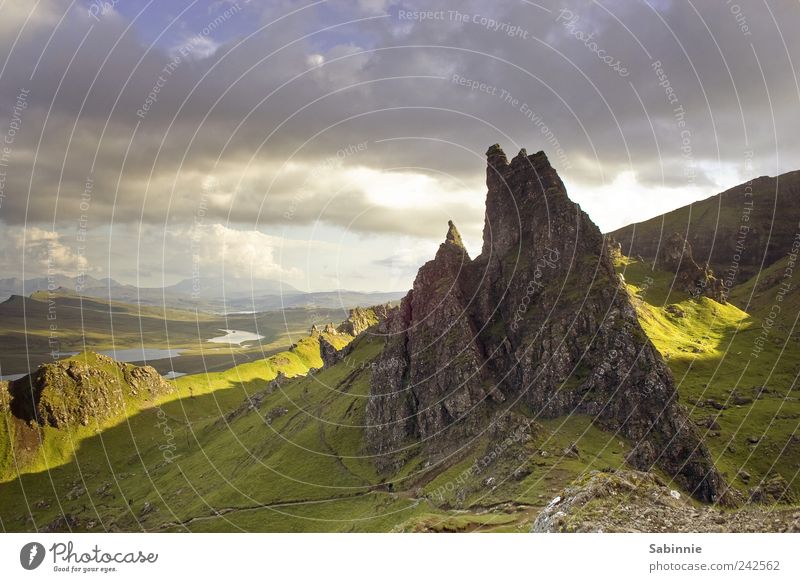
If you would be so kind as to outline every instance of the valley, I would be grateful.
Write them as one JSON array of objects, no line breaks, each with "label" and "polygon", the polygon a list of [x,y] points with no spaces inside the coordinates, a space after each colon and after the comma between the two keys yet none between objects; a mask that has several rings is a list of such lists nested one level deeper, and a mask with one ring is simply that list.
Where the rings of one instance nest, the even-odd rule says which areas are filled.
[{"label": "valley", "polygon": [[[284,349],[305,335],[310,326],[343,319],[348,310],[329,308],[300,308],[251,314],[241,313],[224,316],[205,312],[144,306],[114,301],[109,302],[64,292],[58,293],[39,291],[28,297],[15,295],[0,304],[0,348],[3,354],[0,370],[3,376],[25,374],[42,363],[53,361],[52,352],[60,354],[78,353],[87,350],[116,356],[120,360],[138,362],[147,361],[163,374],[173,371],[188,374],[229,369],[239,364],[260,359]],[[245,335],[235,343],[211,341],[224,335],[223,329],[237,330]]]}]

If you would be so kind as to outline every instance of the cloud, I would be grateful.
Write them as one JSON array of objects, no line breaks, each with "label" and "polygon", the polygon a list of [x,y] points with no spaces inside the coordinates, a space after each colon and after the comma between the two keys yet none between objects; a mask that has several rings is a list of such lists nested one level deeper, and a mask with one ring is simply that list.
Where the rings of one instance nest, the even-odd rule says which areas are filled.
[{"label": "cloud", "polygon": [[[0,80],[0,101],[11,105],[22,87],[31,91],[9,158],[0,221],[12,226],[55,224],[56,232],[71,233],[85,216],[91,229],[190,229],[202,209],[206,223],[219,222],[244,233],[327,226],[365,236],[407,237],[438,241],[447,218],[455,219],[466,238],[479,237],[483,214],[485,149],[497,141],[513,156],[517,148],[547,151],[574,196],[600,225],[648,217],[663,207],[716,193],[740,179],[793,170],[800,153],[795,127],[800,95],[794,68],[800,49],[800,37],[791,33],[800,19],[796,2],[741,8],[748,32],[726,3],[593,3],[582,1],[527,3],[443,2],[441,20],[400,19],[398,10],[429,10],[422,0],[331,2],[319,7],[292,1],[241,4],[242,12],[220,21],[221,10],[236,3],[200,2],[173,29],[153,30],[170,12],[155,2],[134,24],[123,8],[96,21],[88,16],[86,6],[43,0],[33,8],[21,2],[5,2],[0,20],[0,51],[9,58]],[[581,41],[556,19],[561,8],[570,9],[597,46]],[[598,50],[623,61],[630,74],[623,78],[598,57]],[[174,39],[198,39],[185,56],[175,61]],[[245,270],[251,247],[232,233],[227,244],[239,249]],[[0,110],[0,140],[7,131],[12,111]],[[337,153],[362,142],[367,148],[339,157]],[[163,32],[168,44],[146,42]],[[213,191],[202,183],[211,175],[217,181]],[[84,200],[87,180],[94,184],[89,201]],[[688,161],[698,170],[691,178],[685,175]],[[476,84],[453,83],[454,73]],[[273,245],[251,234],[250,243]],[[277,255],[262,268],[276,269]],[[553,153],[556,139],[564,159]]]},{"label": "cloud", "polygon": [[188,54],[191,58],[198,59],[205,59],[210,57],[215,54],[222,44],[207,36],[201,35],[193,35],[184,39],[178,44],[172,48],[170,52],[174,57]]},{"label": "cloud", "polygon": [[185,249],[187,239],[191,249],[193,261],[197,261],[197,266],[205,272],[212,272],[217,275],[224,272],[228,277],[241,278],[250,277],[268,279],[298,278],[302,276],[302,271],[295,267],[284,268],[275,261],[275,252],[283,243],[282,239],[253,230],[238,230],[218,224],[200,226],[173,234],[172,239],[182,241]]},{"label": "cloud", "polygon": [[59,233],[36,227],[14,228],[6,230],[4,239],[12,241],[11,247],[3,246],[2,261],[7,271],[18,269],[23,260],[25,272],[35,274],[57,274],[73,276],[89,273],[89,264],[87,258],[75,249],[62,241],[62,237]]}]

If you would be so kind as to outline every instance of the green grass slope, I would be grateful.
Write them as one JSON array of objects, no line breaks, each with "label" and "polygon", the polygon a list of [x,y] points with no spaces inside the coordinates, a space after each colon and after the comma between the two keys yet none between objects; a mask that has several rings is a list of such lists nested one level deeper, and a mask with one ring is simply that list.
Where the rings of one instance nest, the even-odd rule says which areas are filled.
[{"label": "green grass slope", "polygon": [[[797,348],[797,319],[800,309],[796,294],[787,297],[782,310],[774,320],[768,321],[775,290],[774,285],[768,290],[758,290],[753,301],[748,302],[753,286],[752,282],[735,290],[729,303],[724,305],[704,297],[696,301],[683,294],[669,291],[673,275],[651,269],[650,265],[624,258],[617,262],[617,269],[624,277],[645,331],[658,349],[665,356],[677,382],[680,395],[702,432],[719,468],[725,473],[731,483],[745,494],[762,480],[777,475],[783,477],[796,497],[800,490],[800,396],[797,385],[800,368],[800,352]],[[770,272],[782,270],[779,262],[773,269],[762,275],[762,280],[770,278]],[[740,307],[750,307],[749,314]]]},{"label": "green grass slope", "polygon": [[[260,360],[243,364],[223,372],[212,372],[181,377],[168,383],[170,391],[153,395],[135,392],[122,375],[121,369],[133,370],[136,366],[112,362],[107,358],[88,351],[61,361],[68,366],[70,362],[91,366],[104,383],[114,382],[124,400],[124,407],[103,418],[93,418],[86,424],[76,422],[67,427],[57,428],[26,423],[10,414],[8,384],[0,381],[0,412],[3,420],[0,426],[0,480],[9,480],[22,473],[37,473],[66,463],[74,457],[82,442],[125,422],[132,415],[143,409],[157,407],[176,400],[198,396],[220,391],[215,398],[221,410],[237,403],[246,395],[265,388],[280,374],[289,378],[304,375],[311,369],[322,367],[319,338],[323,337],[341,349],[351,341],[353,337],[345,334],[332,335],[324,333],[303,338],[289,351],[281,352]],[[75,390],[72,385],[64,390]]]},{"label": "green grass slope", "polygon": [[[414,458],[398,475],[377,475],[372,459],[363,453],[363,430],[371,373],[384,344],[378,336],[360,335],[347,357],[335,366],[307,375],[269,385],[275,370],[266,363],[259,368],[248,364],[217,376],[180,378],[176,394],[76,442],[70,462],[0,484],[0,518],[4,530],[250,531],[522,531],[559,489],[591,468],[619,467],[629,447],[620,439],[594,428],[588,418],[578,417],[532,422],[526,438],[512,434],[501,440],[484,438],[466,444],[456,456],[430,464]],[[314,347],[310,344],[297,346],[297,358]],[[570,446],[579,451],[574,456],[563,453]]]},{"label": "green grass slope", "polygon": [[[569,483],[578,482],[594,470],[608,471],[622,467],[631,446],[617,435],[600,429],[585,415],[541,420],[534,411],[514,410],[509,427],[527,426],[524,431],[497,425],[450,456],[428,461],[411,451],[408,463],[396,474],[379,474],[364,450],[365,410],[372,372],[384,345],[380,337],[366,333],[355,340],[343,362],[308,375],[308,369],[321,367],[318,344],[312,336],[290,352],[221,372],[184,377],[174,382],[175,393],[75,442],[67,461],[0,483],[0,526],[6,531],[356,531],[526,532],[542,508]],[[763,321],[731,303],[722,305],[704,297],[696,301],[670,289],[671,275],[623,257],[618,262],[646,332],[668,361],[692,420],[698,424],[720,468],[744,495],[761,480],[780,474],[797,494],[800,453],[797,436],[800,408],[794,383],[800,366],[800,354],[788,344],[790,338],[776,331],[757,358],[750,355]],[[279,371],[294,378],[272,383]],[[330,336],[328,340],[343,346],[343,337]]]}]

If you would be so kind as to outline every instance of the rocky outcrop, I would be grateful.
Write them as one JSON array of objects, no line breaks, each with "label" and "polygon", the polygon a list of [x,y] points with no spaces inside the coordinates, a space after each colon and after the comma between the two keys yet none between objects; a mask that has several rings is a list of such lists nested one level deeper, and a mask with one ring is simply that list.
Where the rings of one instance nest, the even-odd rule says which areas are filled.
[{"label": "rocky outcrop", "polygon": [[564,185],[543,152],[528,156],[524,149],[510,162],[497,144],[488,150],[486,215],[481,255],[471,260],[452,222],[434,258],[419,270],[412,289],[388,319],[386,346],[373,374],[367,413],[366,446],[381,470],[397,469],[420,447],[429,458],[450,453],[481,434],[512,409],[523,410],[536,417],[554,417],[574,413],[591,415],[606,429],[618,432],[634,444],[630,462],[639,470],[658,465],[701,500],[718,500],[723,484],[704,445],[678,405],[675,385],[666,365],[641,328],[634,309],[613,268],[603,236],[579,206],[568,199]]},{"label": "rocky outcrop", "polygon": [[696,298],[702,296],[711,298],[723,303],[725,302],[725,290],[722,281],[716,278],[713,272],[708,266],[701,267],[694,261],[691,245],[678,233],[674,233],[664,240],[660,252],[658,263],[659,268],[674,274],[673,288],[685,291],[692,297]]},{"label": "rocky outcrop", "polygon": [[319,338],[320,356],[323,362],[323,367],[329,367],[334,365],[344,358],[346,348],[339,349],[329,341],[328,341],[324,335]]},{"label": "rocky outcrop", "polygon": [[66,428],[98,422],[123,414],[128,400],[147,400],[172,391],[174,387],[161,377],[155,369],[149,366],[140,367],[116,361],[109,357],[88,352],[69,359],[42,365],[30,375],[9,383],[8,390],[10,397],[9,407],[12,414],[21,420],[55,428]]},{"label": "rocky outcrop", "polygon": [[[311,330],[311,337],[319,338],[320,354],[324,367],[332,366],[342,360],[349,352],[351,348],[350,344],[353,339],[373,327],[377,328],[386,322],[388,316],[394,308],[388,305],[380,305],[366,308],[357,307],[351,310],[347,319],[337,327],[329,322],[321,332],[315,324]],[[325,336],[342,336],[346,342],[345,346],[340,343],[338,347]],[[382,333],[379,329],[377,333]]]},{"label": "rocky outcrop", "polygon": [[[749,490],[749,501],[752,503],[771,504],[782,503],[796,503],[797,501],[788,482],[780,475],[773,475],[765,479],[755,487]],[[747,477],[748,482],[750,477],[746,472],[743,472]]]},{"label": "rocky outcrop", "polygon": [[389,304],[385,304],[366,308],[357,307],[351,310],[348,317],[337,329],[339,333],[344,333],[349,334],[355,337],[369,328],[385,320],[392,308]]}]

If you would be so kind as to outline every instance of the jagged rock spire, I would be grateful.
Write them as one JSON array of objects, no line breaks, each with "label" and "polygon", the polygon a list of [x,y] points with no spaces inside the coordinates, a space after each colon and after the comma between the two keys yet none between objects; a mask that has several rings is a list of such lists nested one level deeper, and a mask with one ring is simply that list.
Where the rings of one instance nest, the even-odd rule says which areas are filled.
[{"label": "jagged rock spire", "polygon": [[494,144],[486,151],[487,160],[490,167],[501,168],[509,164],[505,153],[499,144]]},{"label": "jagged rock spire", "polygon": [[380,469],[399,468],[418,444],[431,457],[452,453],[502,419],[525,424],[526,410],[545,418],[578,413],[592,416],[600,425],[627,438],[635,447],[627,462],[646,471],[656,464],[702,501],[719,501],[725,487],[704,444],[677,403],[677,390],[669,369],[642,329],[628,295],[621,289],[601,232],[580,207],[568,198],[565,186],[543,152],[527,156],[523,150],[510,165],[499,144],[487,150],[487,197],[483,252],[474,260],[468,259],[452,221],[445,242],[440,245],[436,258],[420,268],[412,289],[387,324],[389,332],[383,353],[372,378],[367,413],[366,445]]},{"label": "jagged rock spire", "polygon": [[460,234],[458,230],[452,220],[448,220],[448,226],[449,228],[446,236],[445,243],[448,244],[453,244],[461,248],[465,248]]}]

